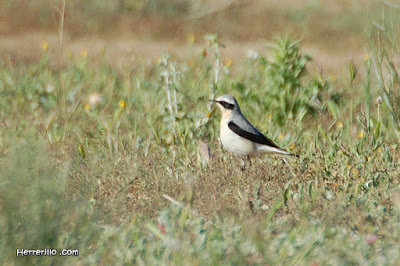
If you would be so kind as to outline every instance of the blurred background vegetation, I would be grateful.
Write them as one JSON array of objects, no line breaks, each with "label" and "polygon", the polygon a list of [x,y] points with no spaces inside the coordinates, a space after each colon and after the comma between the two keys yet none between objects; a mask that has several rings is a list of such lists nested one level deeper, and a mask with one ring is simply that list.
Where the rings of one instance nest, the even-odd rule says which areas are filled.
[{"label": "blurred background vegetation", "polygon": [[[223,39],[244,40],[259,38],[268,38],[278,33],[291,31],[304,34],[308,37],[314,37],[313,41],[322,37],[334,39],[343,35],[353,35],[352,38],[361,36],[368,19],[365,12],[379,3],[372,1],[363,0],[357,1],[335,0],[321,1],[316,0],[282,1],[263,1],[247,0],[243,1],[227,0],[212,1],[208,0],[196,1],[173,0],[169,1],[151,0],[90,0],[84,1],[68,0],[65,24],[66,29],[71,35],[100,34],[119,32],[128,32],[145,35],[155,38],[166,38],[185,37],[187,33],[195,33],[199,35],[211,32],[218,33]],[[36,30],[54,30],[58,20],[57,10],[64,1],[56,0],[38,0],[34,1],[18,0],[1,0],[0,21],[0,34],[11,34]]]},{"label": "blurred background vegetation", "polygon": [[[90,54],[99,53],[99,46],[104,46],[104,40],[109,41],[105,46],[110,50],[114,50],[109,58],[120,58],[130,54],[160,55],[160,46],[166,48],[165,41],[175,43],[168,46],[168,50],[182,50],[182,44],[194,43],[196,45],[203,42],[203,36],[208,33],[217,33],[221,40],[233,43],[249,43],[242,49],[250,49],[252,44],[257,47],[263,47],[258,42],[264,42],[282,34],[295,36],[301,39],[304,46],[314,52],[324,51],[317,59],[332,62],[324,68],[343,68],[339,61],[353,57],[360,60],[365,52],[363,44],[368,36],[366,29],[369,18],[368,12],[373,11],[380,5],[379,1],[361,0],[357,1],[337,0],[301,0],[297,1],[285,0],[279,2],[267,0],[263,1],[249,0],[242,1],[224,0],[183,1],[179,0],[164,1],[156,0],[116,0],[112,1],[98,0],[79,1],[69,0],[66,4],[63,38],[65,47],[75,53],[85,47],[90,50]],[[18,0],[0,0],[0,33],[3,39],[0,43],[0,55],[10,56],[19,60],[38,59],[40,55],[39,43],[45,39],[53,48],[57,42],[60,20],[63,0],[38,0],[34,1]],[[245,54],[239,49],[235,49],[235,45],[228,45],[227,54],[232,58],[242,58]],[[143,43],[147,50],[138,45],[134,51],[127,52],[129,46],[126,42]],[[37,45],[25,45],[21,43],[32,43]],[[338,59],[333,58],[333,54],[337,55]],[[103,41],[100,45],[98,39]]]}]

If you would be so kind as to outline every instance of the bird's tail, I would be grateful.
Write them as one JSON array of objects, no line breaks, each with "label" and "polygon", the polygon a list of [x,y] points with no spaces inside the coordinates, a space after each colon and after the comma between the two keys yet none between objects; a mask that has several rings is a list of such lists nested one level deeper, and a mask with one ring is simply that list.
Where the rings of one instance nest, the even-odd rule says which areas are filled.
[{"label": "bird's tail", "polygon": [[283,156],[292,156],[297,158],[301,157],[297,154],[291,153],[285,150],[278,148],[267,146],[263,146],[261,150],[262,153],[268,153]]},{"label": "bird's tail", "polygon": [[288,153],[289,156],[292,156],[297,158],[301,157],[297,154],[291,153]]},{"label": "bird's tail", "polygon": [[276,155],[289,156],[295,157],[297,158],[301,157],[297,154],[291,153],[284,150],[280,150],[282,151],[278,153],[276,153]]}]

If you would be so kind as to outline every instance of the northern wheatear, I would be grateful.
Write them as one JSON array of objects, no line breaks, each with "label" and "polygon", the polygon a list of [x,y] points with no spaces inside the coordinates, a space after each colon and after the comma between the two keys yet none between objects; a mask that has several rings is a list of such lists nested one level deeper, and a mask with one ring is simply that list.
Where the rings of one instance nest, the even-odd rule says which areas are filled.
[{"label": "northern wheatear", "polygon": [[282,149],[261,133],[244,117],[236,100],[232,95],[223,95],[214,100],[210,100],[216,103],[222,112],[222,117],[220,125],[220,139],[223,146],[226,150],[238,156],[251,158],[263,154],[292,155],[297,156]]}]

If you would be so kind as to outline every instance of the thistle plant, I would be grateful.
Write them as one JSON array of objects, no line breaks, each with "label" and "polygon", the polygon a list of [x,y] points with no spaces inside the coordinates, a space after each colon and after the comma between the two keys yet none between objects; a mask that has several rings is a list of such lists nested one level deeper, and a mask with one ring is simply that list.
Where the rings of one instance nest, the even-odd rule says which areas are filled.
[{"label": "thistle plant", "polygon": [[166,94],[166,100],[167,98],[166,107],[168,111],[170,119],[172,120],[172,124],[171,129],[174,136],[176,138],[178,137],[177,132],[177,126],[176,122],[178,114],[179,108],[178,106],[177,91],[180,76],[182,73],[178,68],[178,64],[172,61],[170,54],[167,53],[162,56],[159,63],[160,69],[159,77],[162,82],[162,87]]},{"label": "thistle plant", "polygon": [[385,1],[382,1],[382,8],[379,17],[374,18],[370,35],[369,51],[371,56],[372,65],[383,102],[383,106],[387,113],[394,130],[398,138],[400,138],[400,102],[399,98],[400,94],[400,76],[398,72],[398,67],[396,61],[400,50],[399,41],[399,28],[398,28],[400,9],[399,9]]},{"label": "thistle plant", "polygon": [[[205,38],[208,43],[208,51],[213,55],[212,72],[211,78],[210,81],[210,99],[214,99],[215,97],[215,93],[218,87],[218,84],[220,80],[220,72],[224,70],[227,71],[226,67],[222,66],[221,67],[220,56],[221,58],[220,48],[224,48],[226,46],[225,45],[219,42],[218,39],[217,34],[210,34],[205,36]],[[212,103],[211,101],[208,105],[208,112],[210,112],[212,107]]]}]

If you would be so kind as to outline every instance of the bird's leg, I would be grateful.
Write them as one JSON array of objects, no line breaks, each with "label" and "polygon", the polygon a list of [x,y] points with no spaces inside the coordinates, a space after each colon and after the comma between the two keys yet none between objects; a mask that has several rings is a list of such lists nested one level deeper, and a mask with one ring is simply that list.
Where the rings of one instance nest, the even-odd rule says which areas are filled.
[{"label": "bird's leg", "polygon": [[252,165],[251,159],[248,155],[247,158],[249,162],[250,168]]},{"label": "bird's leg", "polygon": [[[244,158],[241,158],[241,169],[242,171],[246,170],[246,162]],[[251,168],[252,164],[251,160],[249,156],[246,156],[246,158],[249,162],[249,165]]]}]

